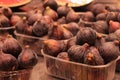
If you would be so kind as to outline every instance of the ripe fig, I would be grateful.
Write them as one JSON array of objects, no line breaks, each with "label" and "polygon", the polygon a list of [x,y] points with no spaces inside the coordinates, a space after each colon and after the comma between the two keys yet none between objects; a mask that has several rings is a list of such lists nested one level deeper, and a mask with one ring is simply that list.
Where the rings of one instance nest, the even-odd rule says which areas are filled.
[{"label": "ripe fig", "polygon": [[104,20],[105,22],[107,15],[107,13],[101,13],[97,15],[96,14],[96,18],[97,22],[99,20]]},{"label": "ripe fig", "polygon": [[115,33],[111,33],[109,34],[105,37],[106,41],[110,41],[119,40],[119,38]]},{"label": "ripe fig", "polygon": [[27,20],[26,16],[25,18],[24,16],[21,20],[16,23],[15,27],[17,32],[20,33],[24,33],[25,28],[28,27]]},{"label": "ripe fig", "polygon": [[76,37],[76,36],[69,39],[68,40],[67,45],[68,49],[74,45],[76,45]]},{"label": "ripe fig", "polygon": [[45,21],[47,25],[48,23],[48,25],[52,23],[53,23],[53,19],[50,17],[46,15],[47,16],[42,16],[41,20]]},{"label": "ripe fig", "polygon": [[116,59],[119,55],[119,41],[115,41],[117,40],[110,42],[106,42],[102,43],[102,45],[98,47],[98,49],[100,53],[100,54],[104,60],[106,64],[107,63],[111,61]]},{"label": "ripe fig", "polygon": [[50,25],[46,23],[46,22],[42,20],[38,20],[34,23],[32,31],[34,35],[40,37],[47,34],[49,26]]},{"label": "ripe fig", "polygon": [[79,30],[80,29],[78,24],[74,22],[71,22],[66,25],[64,27],[68,30],[74,35],[76,35]]},{"label": "ripe fig", "polygon": [[58,18],[58,15],[56,11],[55,11],[49,7],[46,7],[45,12],[44,10],[43,14],[48,16],[51,17],[55,22]]},{"label": "ripe fig", "polygon": [[87,43],[90,45],[94,45],[97,37],[96,34],[96,32],[91,28],[87,28],[89,27],[85,28],[81,28],[77,34],[76,35],[76,43],[80,45],[84,45],[82,44]]},{"label": "ripe fig", "polygon": [[34,14],[29,17],[28,18],[28,23],[29,25],[33,25],[37,20],[42,18],[42,14],[41,10],[36,10],[36,12]]},{"label": "ripe fig", "polygon": [[44,53],[55,57],[61,52],[63,52],[67,50],[67,40],[60,40],[60,41],[52,39],[48,39],[50,40],[45,40],[43,43],[43,49]]},{"label": "ripe fig", "polygon": [[10,8],[6,6],[5,6],[0,9],[5,16],[10,19],[10,17],[11,17],[13,13],[11,9],[12,8]]},{"label": "ripe fig", "polygon": [[73,46],[69,48],[67,52],[68,52],[68,55],[71,61],[73,61],[83,63],[84,59],[84,55],[89,46],[89,44],[85,43],[85,44],[81,46],[79,45],[73,45]]},{"label": "ripe fig", "polygon": [[118,13],[117,17],[117,21],[120,22],[120,13]]},{"label": "ripe fig", "polygon": [[5,15],[0,12],[0,27],[10,27],[10,21]]},{"label": "ripe fig", "polygon": [[108,10],[110,12],[119,12],[120,10],[120,8],[116,5],[107,5],[105,6],[106,10]]},{"label": "ripe fig", "polygon": [[120,28],[120,23],[119,22],[110,20],[109,25],[109,33],[112,33],[116,31],[116,30]]},{"label": "ripe fig", "polygon": [[84,62],[85,64],[94,65],[104,65],[104,61],[102,57],[101,57],[97,48],[92,46],[92,47],[89,48],[86,52],[84,58]]},{"label": "ripe fig", "polygon": [[8,53],[12,55],[17,58],[20,53],[21,53],[22,49],[22,48],[19,42],[10,35],[8,35],[4,42],[2,49],[2,50],[4,53]]},{"label": "ripe fig", "polygon": [[2,52],[2,50],[0,50],[0,60],[1,58],[0,63],[0,70],[3,71],[12,71],[16,70],[18,66],[18,62],[16,58],[10,54],[5,54],[7,53]]},{"label": "ripe fig", "polygon": [[45,9],[48,5],[51,9],[52,9],[56,11],[58,7],[58,5],[56,1],[54,0],[49,0],[45,1],[43,5]]},{"label": "ripe fig", "polygon": [[108,30],[109,26],[106,21],[100,20],[95,22],[94,21],[93,26],[91,26],[93,29],[100,33],[107,34],[108,34]]},{"label": "ripe fig", "polygon": [[66,17],[66,21],[69,23],[70,22],[78,22],[80,18],[79,14],[78,14],[72,9],[71,8]]},{"label": "ripe fig", "polygon": [[60,24],[66,24],[67,22],[66,23],[66,18],[64,16],[60,18],[56,21]]},{"label": "ripe fig", "polygon": [[67,52],[61,52],[57,55],[57,59],[58,58],[69,61],[69,57]]},{"label": "ripe fig", "polygon": [[32,29],[33,31],[33,26],[28,26],[26,27],[25,28],[23,34],[33,36]]},{"label": "ripe fig", "polygon": [[57,12],[59,16],[60,17],[61,17],[65,16],[65,18],[68,13],[70,9],[68,6],[68,3],[65,3],[67,4],[63,6],[60,6],[57,8]]},{"label": "ripe fig", "polygon": [[117,29],[114,33],[120,40],[120,29]]},{"label": "ripe fig", "polygon": [[106,17],[106,21],[109,23],[111,20],[116,21],[117,21],[118,12],[108,12]]},{"label": "ripe fig", "polygon": [[91,22],[95,21],[95,17],[93,13],[90,11],[88,11],[84,13],[82,19],[82,20],[86,21]]},{"label": "ripe fig", "polygon": [[30,46],[28,45],[25,46],[25,47],[18,57],[19,68],[20,67],[22,69],[32,68],[33,66],[37,64],[37,56],[35,52],[31,49],[30,50]]},{"label": "ripe fig", "polygon": [[12,25],[16,25],[16,23],[20,21],[22,18],[20,16],[16,15],[12,15],[10,19],[11,26]]}]

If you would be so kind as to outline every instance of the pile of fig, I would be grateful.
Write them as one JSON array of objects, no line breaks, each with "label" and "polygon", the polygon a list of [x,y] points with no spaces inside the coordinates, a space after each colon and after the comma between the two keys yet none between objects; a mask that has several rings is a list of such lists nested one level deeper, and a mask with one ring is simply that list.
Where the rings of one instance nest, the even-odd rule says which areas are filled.
[{"label": "pile of fig", "polygon": [[33,66],[37,64],[37,56],[35,52],[31,49],[29,45],[26,45],[26,46],[22,48],[21,44],[14,38],[10,35],[9,35],[5,38],[0,37],[0,59],[1,57],[0,64],[0,71],[12,71],[24,69],[28,69],[33,67]]}]

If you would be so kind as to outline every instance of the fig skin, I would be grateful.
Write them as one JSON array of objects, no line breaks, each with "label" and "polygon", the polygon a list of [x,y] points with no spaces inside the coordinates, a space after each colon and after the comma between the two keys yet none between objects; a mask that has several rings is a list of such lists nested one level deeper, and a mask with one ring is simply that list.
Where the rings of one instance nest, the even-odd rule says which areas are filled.
[{"label": "fig skin", "polygon": [[105,6],[106,10],[108,10],[110,12],[119,12],[120,10],[120,8],[116,5],[107,5]]},{"label": "fig skin", "polygon": [[37,56],[35,52],[31,49],[29,45],[26,45],[25,47],[18,57],[19,68],[22,69],[26,69],[31,68],[35,65],[37,64]]},{"label": "fig skin", "polygon": [[59,16],[60,17],[61,17],[65,16],[65,18],[70,10],[69,6],[68,8],[68,3],[65,3],[67,4],[63,6],[59,6],[57,9],[57,12]]},{"label": "fig skin", "polygon": [[62,17],[57,20],[57,22],[60,24],[66,24],[67,23],[66,20],[65,16]]},{"label": "fig skin", "polygon": [[76,35],[76,44],[80,45],[84,45],[82,44],[87,43],[92,46],[93,45],[95,44],[96,38],[97,38],[96,33],[92,28],[87,28],[89,27],[85,28],[81,28]]},{"label": "fig skin", "polygon": [[49,23],[48,25],[45,21],[41,20],[37,20],[34,24],[32,30],[33,34],[38,37],[40,37],[46,35],[48,33]]},{"label": "fig skin", "polygon": [[104,65],[104,61],[102,57],[101,57],[97,48],[92,46],[92,47],[89,48],[86,52],[84,58],[84,62],[85,64],[94,65]]},{"label": "fig skin", "polygon": [[102,45],[98,47],[98,49],[100,53],[100,54],[104,60],[106,62],[104,63],[109,63],[110,61],[115,60],[119,55],[119,51],[120,53],[119,48],[119,43],[116,39],[115,41],[109,42],[105,42],[101,44]]},{"label": "fig skin", "polygon": [[12,15],[10,19],[11,26],[12,25],[16,25],[17,22],[23,19],[19,16],[17,15]]},{"label": "fig skin", "polygon": [[43,49],[44,53],[55,57],[61,52],[63,52],[67,50],[67,40],[60,40],[48,39],[50,40],[45,40],[43,43]]},{"label": "fig skin", "polygon": [[44,17],[46,15],[50,17],[55,21],[58,19],[58,15],[56,11],[55,11],[49,7],[47,6],[44,11],[43,13]]},{"label": "fig skin", "polygon": [[113,21],[117,21],[118,12],[108,12],[106,18],[107,23],[108,23],[112,20]]},{"label": "fig skin", "polygon": [[113,33],[114,32],[120,28],[120,23],[119,22],[110,20],[109,25],[109,33]]},{"label": "fig skin", "polygon": [[71,61],[73,61],[83,63],[84,59],[84,57],[85,53],[89,46],[89,44],[85,43],[85,44],[81,46],[79,45],[73,45],[73,46],[69,48],[67,52],[68,52],[68,55]]},{"label": "fig skin", "polygon": [[8,35],[4,42],[2,49],[3,52],[7,54],[8,53],[12,55],[17,58],[20,53],[21,53],[22,49],[22,48],[19,42],[10,35]]},{"label": "fig skin", "polygon": [[67,45],[68,49],[74,45],[76,45],[76,37],[77,36],[73,37],[69,39],[68,38]]},{"label": "fig skin", "polygon": [[96,16],[96,21],[100,20],[104,20],[105,22],[107,15],[107,13],[101,13],[97,15]]},{"label": "fig skin", "polygon": [[9,53],[7,54],[3,52],[2,51],[1,49],[0,54],[0,60],[1,58],[0,63],[0,70],[3,71],[13,71],[17,69],[18,67],[18,62],[16,58],[10,54]]},{"label": "fig skin", "polygon": [[106,41],[110,41],[119,40],[119,38],[115,33],[111,33],[109,34],[105,37]]}]

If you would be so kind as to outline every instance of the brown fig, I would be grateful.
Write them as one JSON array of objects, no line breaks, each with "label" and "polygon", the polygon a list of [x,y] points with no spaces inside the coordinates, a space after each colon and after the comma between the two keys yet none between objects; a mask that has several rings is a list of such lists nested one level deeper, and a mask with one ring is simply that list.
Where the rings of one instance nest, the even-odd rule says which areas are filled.
[{"label": "brown fig", "polygon": [[33,25],[37,20],[42,18],[42,14],[41,10],[36,10],[36,12],[34,14],[29,17],[28,18],[28,23],[29,25]]},{"label": "brown fig", "polygon": [[87,28],[89,27],[85,28],[81,28],[77,34],[76,37],[76,43],[80,45],[84,45],[82,44],[87,43],[90,45],[94,45],[97,37],[96,34],[96,32],[91,28]]},{"label": "brown fig", "polygon": [[10,35],[8,35],[4,42],[2,49],[3,52],[6,53],[12,54],[13,56],[17,58],[20,53],[22,50],[22,48],[19,42]]},{"label": "brown fig", "polygon": [[10,27],[10,21],[5,15],[0,12],[0,27]]},{"label": "brown fig", "polygon": [[55,11],[49,7],[46,7],[46,8],[43,14],[48,16],[51,17],[55,22],[58,18],[58,15],[56,11]]},{"label": "brown fig", "polygon": [[119,55],[119,41],[116,41],[116,40],[112,42],[106,42],[102,43],[102,45],[98,47],[98,49],[100,53],[100,54],[104,60],[106,64],[107,63],[111,61],[116,59]]},{"label": "brown fig", "polygon": [[119,22],[110,20],[109,25],[109,33],[112,33],[116,31],[116,30],[120,28],[120,23]]},{"label": "brown fig", "polygon": [[72,9],[71,8],[66,17],[66,21],[69,23],[70,22],[78,22],[80,18],[79,14],[78,14]]},{"label": "brown fig", "polygon": [[105,6],[106,10],[108,10],[110,12],[119,12],[120,10],[120,8],[116,5],[107,5]]},{"label": "brown fig", "polygon": [[46,23],[46,22],[42,20],[38,20],[34,23],[32,31],[34,35],[40,37],[47,34],[49,26],[50,25]]},{"label": "brown fig", "polygon": [[2,13],[8,18],[10,19],[10,17],[11,17],[13,13],[11,9],[12,8],[10,8],[6,6],[5,6],[1,8]]},{"label": "brown fig", "polygon": [[62,40],[58,41],[59,40],[48,39],[50,40],[45,40],[43,43],[43,49],[44,53],[49,55],[57,57],[56,56],[61,52],[63,52],[67,50],[67,41],[66,40]]},{"label": "brown fig", "polygon": [[106,41],[110,41],[119,40],[119,38],[115,33],[111,33],[109,34],[105,37]]},{"label": "brown fig", "polygon": [[22,19],[20,16],[16,15],[12,15],[10,19],[11,26],[12,25],[16,25],[16,23]]},{"label": "brown fig", "polygon": [[31,68],[35,65],[37,64],[37,56],[35,52],[31,49],[30,50],[30,46],[28,45],[25,46],[25,47],[18,57],[19,68],[24,69]]},{"label": "brown fig", "polygon": [[24,17],[19,21],[17,22],[15,26],[16,30],[18,33],[22,33],[23,34],[26,27],[28,27],[27,20],[27,19],[28,18]]},{"label": "brown fig", "polygon": [[60,52],[57,56],[57,58],[69,61],[70,60],[67,52]]},{"label": "brown fig", "polygon": [[118,13],[117,17],[117,21],[120,22],[120,13]]},{"label": "brown fig", "polygon": [[52,23],[53,23],[53,19],[50,17],[46,15],[44,16],[42,16],[41,20],[45,21],[47,25],[48,23],[48,25]]},{"label": "brown fig", "polygon": [[64,27],[68,30],[74,35],[76,35],[79,30],[80,29],[78,24],[74,22],[71,22],[66,25]]},{"label": "brown fig", "polygon": [[96,18],[97,22],[99,20],[106,20],[107,14],[108,13],[101,13],[97,15],[96,14]]},{"label": "brown fig", "polygon": [[45,9],[48,5],[51,9],[56,10],[57,10],[58,6],[57,2],[54,0],[49,0],[45,1],[43,5]]},{"label": "brown fig", "polygon": [[76,45],[76,37],[76,36],[69,39],[68,40],[67,45],[68,49],[74,45]]},{"label": "brown fig", "polygon": [[68,6],[68,3],[65,4],[67,5],[61,6],[60,5],[57,9],[57,12],[59,16],[60,17],[65,16],[65,18],[68,13],[70,9]]},{"label": "brown fig", "polygon": [[117,21],[118,12],[108,12],[106,17],[106,21],[109,23],[111,20],[116,21]]},{"label": "brown fig", "polygon": [[0,54],[0,60],[1,58],[0,63],[0,70],[3,71],[12,71],[16,70],[18,66],[18,62],[16,58],[10,54],[5,54],[4,51],[3,53],[1,49]]},{"label": "brown fig", "polygon": [[23,34],[33,36],[33,31],[32,33],[33,27],[34,26],[29,26],[25,27]]},{"label": "brown fig", "polygon": [[95,17],[93,13],[90,11],[88,11],[84,13],[82,17],[82,20],[86,21],[91,22],[95,21]]},{"label": "brown fig", "polygon": [[104,65],[104,61],[102,57],[101,57],[97,48],[92,46],[92,47],[89,48],[86,52],[84,58],[84,62],[85,64],[94,65]]},{"label": "brown fig", "polygon": [[4,41],[2,37],[0,37],[0,51],[2,49]]},{"label": "brown fig", "polygon": [[100,33],[107,34],[108,34],[108,30],[109,26],[106,21],[100,20],[97,21],[93,23],[93,26],[91,26],[93,29]]},{"label": "brown fig", "polygon": [[60,24],[66,24],[67,22],[66,23],[66,18],[64,16],[60,18],[56,21]]},{"label": "brown fig", "polygon": [[73,46],[69,48],[67,52],[68,52],[68,55],[71,61],[73,61],[83,63],[84,57],[84,55],[86,51],[87,50],[89,45],[86,43],[85,44],[81,46],[79,45],[73,45]]}]

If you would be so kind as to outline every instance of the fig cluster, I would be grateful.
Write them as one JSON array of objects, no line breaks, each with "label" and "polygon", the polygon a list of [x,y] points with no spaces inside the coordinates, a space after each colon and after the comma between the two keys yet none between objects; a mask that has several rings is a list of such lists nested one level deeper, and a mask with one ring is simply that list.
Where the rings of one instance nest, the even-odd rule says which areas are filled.
[{"label": "fig cluster", "polygon": [[0,70],[3,71],[13,71],[22,69],[26,69],[31,68],[36,64],[37,64],[37,56],[35,52],[31,49],[29,45],[27,45],[23,48],[22,48],[20,43],[14,38],[10,35],[8,35],[6,39],[5,37],[4,40],[1,36],[0,39],[0,59],[1,57],[0,64]]}]

